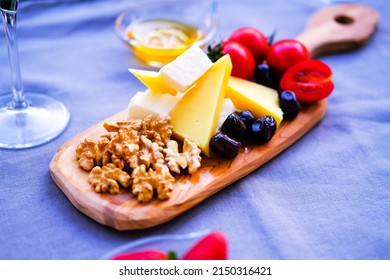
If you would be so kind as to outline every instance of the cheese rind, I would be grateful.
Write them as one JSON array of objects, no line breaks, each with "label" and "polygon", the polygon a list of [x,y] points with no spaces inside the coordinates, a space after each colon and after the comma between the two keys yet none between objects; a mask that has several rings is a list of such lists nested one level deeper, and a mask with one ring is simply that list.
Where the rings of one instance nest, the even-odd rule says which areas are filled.
[{"label": "cheese rind", "polygon": [[274,117],[278,126],[283,119],[283,113],[279,105],[279,99],[277,91],[275,90],[250,81],[234,77],[230,77],[228,83],[226,94],[225,98],[230,98],[238,110],[249,110],[253,114],[255,118],[258,118],[270,115]]},{"label": "cheese rind", "polygon": [[135,96],[131,99],[128,108],[128,112],[127,119],[142,119],[149,115],[157,116],[160,115],[167,115],[176,105],[180,100],[183,96],[183,94],[178,94],[174,96],[169,94],[156,93],[148,90],[141,92],[137,92]]},{"label": "cheese rind", "polygon": [[129,68],[128,70],[151,91],[157,93],[167,93],[172,95],[176,95],[177,94],[177,90],[176,90],[167,84],[165,82],[162,78],[159,72],[155,71],[142,70],[138,69]]},{"label": "cheese rind", "polygon": [[198,81],[194,87],[189,90],[169,114],[171,118],[175,137],[183,139],[186,138],[195,142],[202,151],[205,156],[210,156],[209,142],[211,138],[215,133],[218,121],[223,104],[225,94],[228,80],[232,69],[232,63],[229,55],[225,55],[216,62],[213,65]]},{"label": "cheese rind", "polygon": [[208,57],[203,50],[196,46],[193,46],[179,56],[174,60],[168,64],[162,67],[159,72],[164,82],[179,92],[184,92],[200,78],[213,65],[212,61]]}]

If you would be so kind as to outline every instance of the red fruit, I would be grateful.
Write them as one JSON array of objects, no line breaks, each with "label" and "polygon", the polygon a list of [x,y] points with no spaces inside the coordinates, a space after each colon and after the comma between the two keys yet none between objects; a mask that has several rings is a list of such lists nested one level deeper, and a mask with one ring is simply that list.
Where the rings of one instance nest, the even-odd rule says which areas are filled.
[{"label": "red fruit", "polygon": [[288,68],[297,63],[303,61],[310,59],[310,53],[304,45],[298,41],[293,39],[288,39],[284,40],[281,40],[273,44],[269,49],[267,53],[266,59],[267,63],[277,74],[280,78],[286,72]]},{"label": "red fruit", "polygon": [[240,43],[228,41],[225,41],[212,48],[213,47],[209,46],[208,51],[208,55],[210,59],[214,62],[224,55],[229,54],[232,62],[232,71],[231,75],[237,77],[244,79],[250,80],[253,75],[255,67],[255,60],[252,54],[249,49]]},{"label": "red fruit", "polygon": [[160,251],[156,250],[146,250],[144,251],[132,252],[128,253],[120,254],[113,257],[112,260],[166,260],[168,259],[168,255]]},{"label": "red fruit", "polygon": [[226,260],[228,256],[227,255],[227,242],[225,237],[223,233],[216,231],[214,231],[204,237],[200,240],[191,248],[186,252],[182,258],[184,260]]},{"label": "red fruit", "polygon": [[330,95],[334,88],[334,85],[332,81],[332,72],[328,65],[318,60],[308,60],[296,64],[289,68],[282,78],[280,84],[281,88],[284,90],[288,90],[293,91],[298,99],[305,102],[313,102],[318,101]]},{"label": "red fruit", "polygon": [[263,62],[266,56],[269,47],[268,45],[268,41],[266,37],[262,32],[255,28],[249,27],[243,27],[234,31],[229,38],[228,41],[232,41],[240,43],[249,49],[254,57],[257,65]]}]

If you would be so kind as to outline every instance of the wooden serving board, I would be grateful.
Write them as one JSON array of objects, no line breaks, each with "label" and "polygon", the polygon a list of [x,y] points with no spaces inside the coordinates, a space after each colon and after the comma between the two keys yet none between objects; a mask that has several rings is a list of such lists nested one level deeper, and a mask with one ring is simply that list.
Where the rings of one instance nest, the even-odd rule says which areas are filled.
[{"label": "wooden serving board", "polygon": [[[127,112],[125,110],[101,122],[79,134],[63,145],[56,153],[50,164],[51,175],[56,184],[65,194],[76,208],[98,222],[119,230],[129,230],[149,228],[168,221],[201,202],[210,196],[253,171],[286,149],[304,135],[322,119],[326,112],[327,101],[323,100],[312,104],[304,104],[302,110],[294,120],[282,122],[271,141],[264,145],[242,147],[238,156],[232,160],[228,160],[220,158],[202,158],[202,167],[193,175],[184,174],[176,175],[176,182],[170,199],[162,201],[156,199],[146,203],[139,203],[129,190],[124,190],[118,195],[96,193],[88,182],[88,173],[78,166],[75,156],[76,146],[86,138],[96,139],[105,132],[103,122],[112,122],[125,120]],[[378,14],[365,6],[354,4],[345,4],[326,8],[315,14],[309,23],[307,28],[298,38],[307,45],[310,51],[317,56],[329,50],[323,46],[328,44],[332,46],[330,51],[342,51],[356,47],[366,42],[375,30],[379,19]],[[334,38],[334,28],[349,29],[359,23],[357,27],[361,30],[361,18],[370,27],[364,36],[359,32],[349,35],[350,31],[344,31],[346,37],[338,35]],[[341,16],[353,19],[353,23],[340,23],[334,24],[335,18]],[[312,39],[315,35],[323,42],[319,45]],[[328,40],[323,41],[326,36]]]}]

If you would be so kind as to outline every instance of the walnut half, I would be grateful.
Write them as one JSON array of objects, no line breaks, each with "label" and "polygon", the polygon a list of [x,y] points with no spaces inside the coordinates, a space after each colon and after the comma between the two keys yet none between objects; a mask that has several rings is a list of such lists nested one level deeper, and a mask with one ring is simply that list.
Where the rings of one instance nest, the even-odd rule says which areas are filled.
[{"label": "walnut half", "polygon": [[147,167],[143,164],[135,168],[132,173],[131,176],[133,180],[132,189],[132,193],[137,197],[138,201],[142,202],[146,202],[152,199],[155,192],[159,200],[164,200],[169,198],[173,189],[173,184],[175,180],[169,171],[168,167],[160,163],[154,164],[154,169],[150,168],[147,171]]},{"label": "walnut half", "polygon": [[122,187],[126,188],[131,185],[131,178],[129,174],[116,167],[116,165],[110,163],[102,167],[96,166],[90,172],[88,181],[92,186],[96,192],[108,192],[112,194],[118,194],[120,189],[119,183]]},{"label": "walnut half", "polygon": [[188,173],[191,174],[195,173],[197,169],[201,166],[201,157],[200,155],[201,151],[194,142],[184,138],[183,149],[182,153],[179,152],[178,144],[176,141],[172,140],[167,143],[167,148],[163,150],[166,156],[165,158],[167,162],[169,169],[173,172],[180,174],[180,168],[184,169],[188,167]]},{"label": "walnut half", "polygon": [[132,193],[136,196],[137,196],[138,201],[142,202],[146,202],[152,199],[153,195],[153,179],[151,175],[152,175],[153,171],[152,169],[146,170],[146,166],[143,164],[134,169],[132,172],[131,177],[133,180],[132,189]]}]

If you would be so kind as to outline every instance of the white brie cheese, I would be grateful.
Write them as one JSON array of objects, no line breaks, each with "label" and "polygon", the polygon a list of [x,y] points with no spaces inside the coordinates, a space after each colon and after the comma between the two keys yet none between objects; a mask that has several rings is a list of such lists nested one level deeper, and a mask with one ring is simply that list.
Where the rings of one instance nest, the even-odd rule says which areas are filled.
[{"label": "white brie cheese", "polygon": [[136,93],[136,94],[130,101],[128,108],[128,119],[142,119],[149,115],[157,116],[160,115],[167,115],[179,101],[184,95],[179,93],[176,95],[157,93],[152,92],[149,90],[145,91]]},{"label": "white brie cheese", "polygon": [[179,92],[183,92],[189,88],[192,85],[212,66],[212,62],[204,52],[204,51],[197,46],[193,46],[179,56],[174,60],[168,64],[162,67],[159,72],[164,81],[169,85]]}]

